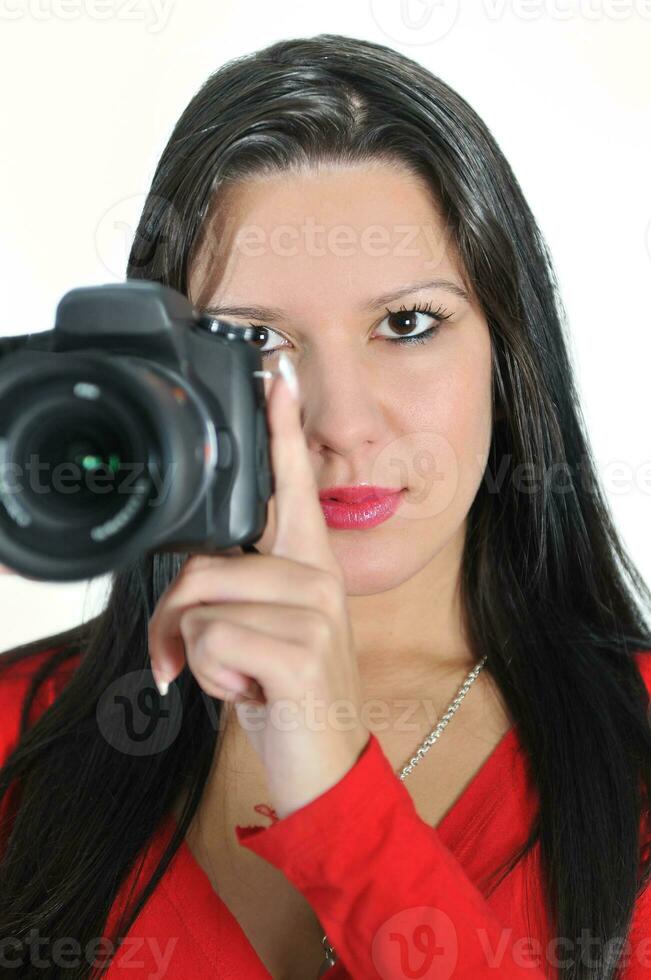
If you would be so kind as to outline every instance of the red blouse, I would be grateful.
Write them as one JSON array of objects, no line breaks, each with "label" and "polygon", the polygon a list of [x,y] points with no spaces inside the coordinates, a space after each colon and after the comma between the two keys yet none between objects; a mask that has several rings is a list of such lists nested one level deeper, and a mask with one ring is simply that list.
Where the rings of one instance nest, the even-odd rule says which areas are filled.
[{"label": "red blouse", "polygon": [[[325,975],[332,980],[407,980],[446,980],[451,977],[465,980],[556,977],[559,961],[590,954],[590,946],[555,940],[542,901],[539,843],[486,899],[488,874],[526,840],[537,805],[537,796],[515,728],[510,728],[435,828],[419,817],[405,784],[399,780],[373,733],[356,763],[337,784],[303,807],[268,826],[236,827],[237,841],[280,869],[309,902],[340,959]],[[204,978],[269,980],[270,974],[184,841],[151,897],[132,926],[106,974],[110,980],[120,977]],[[0,766],[16,742],[21,701],[32,671],[51,650],[38,653],[0,675]],[[646,888],[636,904],[633,925],[622,954],[622,980],[651,979],[651,888]],[[171,813],[162,823],[145,856],[139,885],[146,881],[176,825]],[[78,663],[76,658],[61,666],[42,691],[29,722],[53,700]],[[108,927],[114,922],[134,877],[128,874],[109,916]],[[651,650],[636,655],[647,686],[651,692]],[[651,849],[651,837],[645,824],[645,854]]]}]

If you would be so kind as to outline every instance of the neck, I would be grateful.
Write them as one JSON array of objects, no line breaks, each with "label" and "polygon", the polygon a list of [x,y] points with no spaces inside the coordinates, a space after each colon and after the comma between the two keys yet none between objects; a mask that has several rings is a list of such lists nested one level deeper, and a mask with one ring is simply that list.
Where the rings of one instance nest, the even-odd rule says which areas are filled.
[{"label": "neck", "polygon": [[468,633],[460,585],[463,536],[458,533],[421,570],[390,590],[369,595],[348,595],[348,606],[359,672],[363,688],[391,690],[419,686],[426,680],[431,683],[456,674],[468,673],[478,660]]}]

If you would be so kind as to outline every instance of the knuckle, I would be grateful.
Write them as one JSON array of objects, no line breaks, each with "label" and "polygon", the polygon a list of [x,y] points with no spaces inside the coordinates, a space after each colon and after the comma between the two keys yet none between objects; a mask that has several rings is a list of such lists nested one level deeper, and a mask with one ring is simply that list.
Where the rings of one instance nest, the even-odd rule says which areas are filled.
[{"label": "knuckle", "polygon": [[326,615],[338,615],[341,609],[342,597],[341,585],[334,575],[326,571],[317,570],[311,578],[309,589],[312,602],[315,608],[321,611]]},{"label": "knuckle", "polygon": [[223,569],[225,560],[223,556],[231,553],[231,549],[221,553],[193,553],[187,558],[182,567],[178,577],[185,578],[188,576],[193,577],[199,573],[214,573]]},{"label": "knuckle", "polygon": [[279,660],[277,667],[277,682],[284,692],[294,692],[303,685],[303,671],[305,664],[303,655],[298,655],[294,661],[290,656],[283,660]]},{"label": "knuckle", "polygon": [[217,647],[230,637],[233,631],[229,623],[222,620],[217,619],[209,622],[203,632],[204,641],[207,648]]},{"label": "knuckle", "polygon": [[195,611],[191,606],[181,612],[178,623],[180,633],[186,638],[192,636],[196,625],[196,618]]},{"label": "knuckle", "polygon": [[308,687],[316,685],[322,676],[322,660],[317,651],[311,650],[301,660],[300,664],[296,667],[294,678],[298,675],[302,687]]},{"label": "knuckle", "polygon": [[310,644],[310,647],[319,650],[327,646],[331,639],[332,631],[330,623],[327,617],[319,610],[316,609],[307,611],[306,622],[306,630]]},{"label": "knuckle", "polygon": [[194,648],[200,643],[200,650],[209,650],[223,644],[229,633],[229,624],[222,620],[208,618],[205,607],[189,607],[184,610],[179,619],[179,630],[186,644],[191,644]]},{"label": "knuckle", "polygon": [[181,569],[180,576],[184,578],[188,575],[205,569],[209,564],[209,556],[198,553],[192,553],[184,563]]}]

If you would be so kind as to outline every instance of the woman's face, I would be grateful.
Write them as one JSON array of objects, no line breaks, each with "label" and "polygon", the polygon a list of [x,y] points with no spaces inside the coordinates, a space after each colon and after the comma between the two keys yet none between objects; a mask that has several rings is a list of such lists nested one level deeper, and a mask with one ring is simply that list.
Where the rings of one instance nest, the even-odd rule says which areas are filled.
[{"label": "woman's face", "polygon": [[[218,209],[209,216],[190,268],[189,297],[197,309],[259,307],[259,316],[221,312],[231,322],[266,326],[263,367],[275,370],[281,349],[288,353],[299,377],[303,428],[318,488],[365,483],[387,488],[405,488],[399,508],[385,523],[355,530],[328,528],[332,549],[341,566],[349,595],[368,595],[393,589],[437,563],[444,575],[446,562],[458,562],[468,511],[482,479],[491,439],[491,344],[486,320],[473,296],[459,295],[466,290],[451,236],[425,183],[397,164],[375,162],[362,165],[328,167],[243,182],[219,193]],[[404,315],[416,302],[448,317],[424,344],[392,344],[392,338],[418,335],[438,322],[427,312]],[[267,528],[255,548],[268,554],[274,541],[275,515],[272,497]],[[421,285],[434,280],[446,280],[448,285]]]}]

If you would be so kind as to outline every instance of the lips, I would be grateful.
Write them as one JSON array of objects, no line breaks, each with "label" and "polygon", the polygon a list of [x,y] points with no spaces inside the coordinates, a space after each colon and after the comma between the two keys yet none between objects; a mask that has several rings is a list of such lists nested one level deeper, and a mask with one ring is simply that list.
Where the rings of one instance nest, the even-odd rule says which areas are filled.
[{"label": "lips", "polygon": [[[320,501],[326,522],[329,527],[340,530],[352,530],[374,527],[386,521],[393,515],[400,505],[403,495],[401,490],[388,490],[384,488],[373,488],[373,495],[369,495],[370,488],[335,488],[320,493]],[[327,492],[345,495],[355,499],[341,500],[328,498]]]},{"label": "lips", "polygon": [[371,502],[379,502],[399,492],[403,488],[391,488],[366,485],[362,486],[343,486],[327,488],[319,492],[320,501],[336,501],[356,505]]}]

